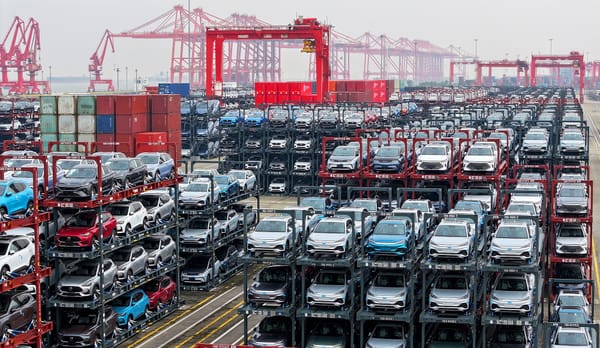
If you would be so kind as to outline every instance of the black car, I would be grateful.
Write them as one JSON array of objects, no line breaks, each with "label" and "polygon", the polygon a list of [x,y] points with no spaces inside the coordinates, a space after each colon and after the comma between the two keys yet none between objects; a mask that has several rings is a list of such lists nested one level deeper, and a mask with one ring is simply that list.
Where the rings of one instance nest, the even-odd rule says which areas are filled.
[{"label": "black car", "polygon": [[[98,192],[98,169],[96,164],[80,164],[75,166],[65,174],[65,175],[58,183],[55,188],[56,194],[56,199],[61,200],[81,199],[82,200],[96,199]],[[115,174],[108,166],[102,166],[102,195],[108,195],[114,192],[115,182]]]},{"label": "black car", "polygon": [[0,294],[0,337],[7,337],[8,333],[8,330],[25,329],[35,319],[36,307],[36,302],[32,293],[15,290]]},{"label": "black car", "polygon": [[581,263],[559,263],[555,265],[552,278],[559,279],[569,280],[569,282],[554,281],[553,285],[554,293],[557,294],[562,290],[581,290],[585,294],[587,294],[589,284],[585,281],[591,278],[586,275],[586,266]]},{"label": "black car", "polygon": [[[61,347],[73,347],[94,346],[101,336],[102,326],[101,312],[97,310],[91,311],[79,311],[66,314],[63,328],[58,333],[58,340]],[[118,318],[117,313],[113,311],[111,307],[107,306],[104,310],[104,330],[107,338],[112,338],[116,333]]]},{"label": "black car", "polygon": [[235,269],[238,265],[238,259],[239,253],[237,248],[233,245],[225,245],[215,250],[215,254],[218,259],[221,263],[220,264],[220,274],[226,274],[230,272]]},{"label": "black car", "polygon": [[220,142],[220,147],[223,149],[235,149],[237,145],[237,139],[236,139],[232,137],[224,137]]},{"label": "black car", "polygon": [[285,110],[277,110],[273,111],[270,117],[269,123],[270,127],[275,128],[284,128],[286,127],[289,120],[289,115],[287,111]]},{"label": "black car", "polygon": [[256,329],[251,339],[249,344],[255,347],[273,347],[277,346],[284,347],[288,347],[292,346],[292,329],[291,320],[289,317],[279,316],[271,316],[263,319]]},{"label": "black car", "polygon": [[532,342],[531,337],[531,329],[526,326],[506,326],[498,325],[494,333],[493,337],[491,341],[490,347],[505,348],[524,348],[531,347]]},{"label": "black car", "polygon": [[320,128],[324,128],[333,129],[337,128],[339,123],[339,119],[337,115],[335,113],[331,112],[332,113],[323,113],[320,118],[319,120],[319,124]]},{"label": "black car", "polygon": [[256,276],[248,291],[248,298],[250,303],[256,306],[267,304],[272,305],[283,305],[288,304],[291,299],[291,269],[287,266],[276,265],[267,267],[261,270]]},{"label": "black car", "polygon": [[147,174],[147,167],[139,158],[114,158],[105,163],[115,173],[115,181],[119,186],[120,188],[125,189],[135,186],[144,185]]},{"label": "black car", "polygon": [[272,159],[269,164],[269,170],[274,171],[285,171],[287,168],[286,161],[279,157],[276,157]]}]

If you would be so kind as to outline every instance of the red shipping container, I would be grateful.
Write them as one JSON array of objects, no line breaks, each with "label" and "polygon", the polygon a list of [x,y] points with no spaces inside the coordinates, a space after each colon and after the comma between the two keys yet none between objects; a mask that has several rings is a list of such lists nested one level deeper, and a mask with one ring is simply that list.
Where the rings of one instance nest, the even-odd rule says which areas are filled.
[{"label": "red shipping container", "polygon": [[[304,96],[311,96],[313,95],[312,90],[312,83],[310,82],[301,82],[301,95]],[[303,102],[305,99],[306,98],[302,98]]]},{"label": "red shipping container", "polygon": [[339,80],[340,81],[336,81],[336,91],[343,92],[347,91],[347,81]]},{"label": "red shipping container", "polygon": [[148,113],[138,113],[140,114],[120,115],[115,115],[115,133],[120,134],[133,134],[137,133],[149,131],[148,122]]},{"label": "red shipping container", "polygon": [[178,113],[172,113],[168,114],[152,114],[150,119],[151,127],[151,131],[181,131],[181,115]]},{"label": "red shipping container", "polygon": [[290,85],[290,90],[289,94],[291,102],[299,102],[301,101],[302,83],[300,82],[291,82]]},{"label": "red shipping container", "polygon": [[336,91],[337,82],[335,81],[330,80],[328,83],[328,89],[331,93],[332,92]]},{"label": "red shipping container", "polygon": [[255,85],[255,105],[265,104],[266,102],[266,87],[265,83],[261,82],[256,82]]},{"label": "red shipping container", "polygon": [[167,144],[168,140],[167,136],[167,132],[144,132],[135,134],[135,150],[136,154],[143,152],[166,152],[168,147]]},{"label": "red shipping container", "polygon": [[174,143],[176,148],[172,148],[174,147],[169,145],[168,152],[177,164],[177,160],[179,160],[181,156],[181,148],[182,138],[181,133],[180,131],[176,131],[174,132],[168,132],[167,137],[169,141],[169,143]]},{"label": "red shipping container", "polygon": [[134,138],[133,134],[115,134],[115,151],[122,152],[128,157],[132,157],[135,155]]},{"label": "red shipping container", "polygon": [[148,112],[148,95],[117,95],[115,105],[117,115],[126,115],[146,113]]},{"label": "red shipping container", "polygon": [[116,151],[115,148],[115,135],[113,134],[96,134],[96,147],[91,149],[91,152],[112,152]]},{"label": "red shipping container", "polygon": [[277,103],[282,104],[289,103],[290,99],[289,92],[290,94],[290,84],[292,83],[286,82],[281,82],[277,84]]},{"label": "red shipping container", "polygon": [[268,104],[273,104],[277,103],[277,83],[273,82],[269,82],[267,83],[266,84],[266,89],[265,102]]},{"label": "red shipping container", "polygon": [[181,96],[178,94],[163,94],[159,95],[149,95],[150,111],[153,113],[172,113],[176,112],[180,113],[181,109]]},{"label": "red shipping container", "polygon": [[109,115],[115,114],[115,96],[113,95],[98,95],[96,98],[96,113],[99,114],[111,114]]}]

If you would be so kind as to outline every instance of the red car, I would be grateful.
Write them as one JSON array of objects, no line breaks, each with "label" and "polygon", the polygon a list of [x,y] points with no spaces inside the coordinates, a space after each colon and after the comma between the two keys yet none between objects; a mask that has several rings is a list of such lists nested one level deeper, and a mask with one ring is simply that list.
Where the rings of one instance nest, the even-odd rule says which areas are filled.
[{"label": "red car", "polygon": [[150,306],[148,307],[152,310],[155,310],[160,307],[164,304],[170,303],[172,301],[176,291],[176,283],[168,276],[164,276],[162,277],[151,281],[143,286],[143,289],[146,293],[149,298],[150,302]]},{"label": "red car", "polygon": [[113,235],[116,235],[117,220],[108,212],[102,212],[103,237],[100,238],[98,215],[97,210],[85,210],[79,212],[67,219],[64,226],[57,233],[55,240],[57,248],[90,248],[93,246],[98,247],[100,239],[104,241],[110,241]]},{"label": "red car", "polygon": [[378,124],[379,117],[375,112],[371,112],[369,111],[365,113],[365,125],[366,123],[367,127],[371,127],[376,126],[377,122]]}]

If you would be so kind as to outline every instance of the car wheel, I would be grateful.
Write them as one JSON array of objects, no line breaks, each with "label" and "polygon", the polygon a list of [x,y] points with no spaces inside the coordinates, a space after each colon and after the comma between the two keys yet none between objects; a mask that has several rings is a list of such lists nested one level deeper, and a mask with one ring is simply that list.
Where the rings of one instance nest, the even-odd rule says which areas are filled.
[{"label": "car wheel", "polygon": [[124,232],[125,230],[125,235],[128,236],[130,235],[131,231],[131,225],[129,224],[128,223],[125,227]]},{"label": "car wheel", "polygon": [[97,237],[94,236],[92,240],[92,250],[98,250],[100,247],[100,243]]},{"label": "car wheel", "polygon": [[155,172],[153,177],[153,181],[156,182],[160,181],[160,176],[158,172]]},{"label": "car wheel", "polygon": [[144,273],[148,273],[149,271],[149,265],[148,261],[146,261],[144,267]]},{"label": "car wheel", "polygon": [[4,342],[8,340],[9,338],[9,332],[10,328],[9,325],[5,325],[2,329],[1,334],[1,340]]},{"label": "car wheel", "polygon": [[10,269],[8,265],[4,265],[6,266],[3,266],[0,272],[0,277],[8,277],[9,271],[10,273]]},{"label": "car wheel", "polygon": [[161,310],[164,306],[164,302],[163,304],[162,300],[159,299],[157,303],[156,311],[157,311]]},{"label": "car wheel", "polygon": [[162,267],[162,257],[158,256],[156,261],[156,265],[158,269],[161,265]]},{"label": "car wheel", "polygon": [[168,177],[171,179],[175,178],[175,173],[174,169],[171,169],[171,170]]},{"label": "car wheel", "polygon": [[142,225],[142,229],[146,229],[148,226],[148,221],[146,217],[144,217],[143,220]]},{"label": "car wheel", "polygon": [[132,186],[130,182],[129,178],[125,178],[124,184],[123,185],[123,189],[127,189],[131,187]]},{"label": "car wheel", "polygon": [[100,299],[100,292],[97,286],[95,286],[97,285],[93,286],[91,294],[92,294],[92,300],[95,301]]},{"label": "car wheel", "polygon": [[135,325],[135,322],[132,315],[129,315],[127,322],[127,326],[129,330],[130,329]]},{"label": "car wheel", "polygon": [[33,201],[28,201],[25,213],[28,216],[32,215],[34,210],[34,206]]},{"label": "car wheel", "polygon": [[90,190],[90,196],[91,200],[95,200],[97,197],[97,190],[95,186],[92,186]]},{"label": "car wheel", "polygon": [[29,269],[32,270],[34,269],[35,265],[35,257],[32,256],[29,261]]},{"label": "car wheel", "polygon": [[5,207],[1,207],[0,210],[0,220],[2,221],[6,221],[8,219],[8,215],[7,210]]},{"label": "car wheel", "polygon": [[127,279],[131,281],[132,281],[134,277],[133,273],[131,269],[129,269],[127,273]]},{"label": "car wheel", "polygon": [[151,317],[152,313],[149,308],[149,306],[146,306],[145,308],[145,312],[144,312],[146,320],[147,319],[149,319]]}]

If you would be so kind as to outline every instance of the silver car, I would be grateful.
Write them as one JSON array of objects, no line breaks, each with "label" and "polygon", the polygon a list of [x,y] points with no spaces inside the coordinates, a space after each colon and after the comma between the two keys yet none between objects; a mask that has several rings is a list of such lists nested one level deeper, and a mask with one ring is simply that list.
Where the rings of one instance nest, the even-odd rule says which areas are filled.
[{"label": "silver car", "polygon": [[149,265],[148,260],[148,254],[142,246],[132,246],[116,250],[111,256],[117,266],[117,277],[119,281],[131,281],[135,275],[141,274],[145,273]]},{"label": "silver car", "polygon": [[556,197],[556,214],[573,214],[584,215],[588,214],[588,196],[586,184],[580,183],[559,183],[557,188]]},{"label": "silver car", "polygon": [[148,265],[151,267],[160,267],[166,262],[170,262],[174,261],[176,245],[172,238],[168,235],[162,234],[154,234],[149,237],[145,239],[142,244],[144,248],[148,254]]},{"label": "silver car", "polygon": [[212,204],[220,201],[220,188],[213,180],[211,184],[211,180],[207,178],[199,178],[189,183],[185,189],[179,194],[179,207],[183,209],[204,209]]},{"label": "silver car", "polygon": [[446,219],[442,220],[435,230],[429,242],[429,256],[433,258],[452,258],[465,259],[469,258],[473,251],[474,237],[474,232],[471,228],[472,223],[468,220],[460,219]]},{"label": "silver car", "polygon": [[327,161],[327,171],[354,171],[359,169],[360,163],[360,150],[358,146],[337,146],[333,151]]},{"label": "silver car", "polygon": [[585,139],[581,131],[577,130],[565,130],[562,134],[559,142],[560,152],[564,154],[578,154],[586,152],[586,144]]},{"label": "silver car", "polygon": [[117,281],[117,268],[111,259],[106,258],[104,261],[104,284],[101,286],[100,277],[101,268],[99,263],[95,261],[84,261],[76,264],[75,268],[60,279],[57,286],[57,295],[62,298],[68,298],[79,299],[87,297],[98,297],[100,289],[107,290],[111,288]]},{"label": "silver car", "polygon": [[342,256],[352,251],[355,244],[353,239],[353,221],[348,217],[343,216],[339,217],[328,217],[321,220],[307,238],[306,246],[308,254],[314,257],[323,256]]},{"label": "silver car", "polygon": [[534,308],[536,301],[536,292],[535,275],[528,273],[501,273],[497,278],[492,287],[490,301],[490,308],[492,312],[499,313],[516,313],[521,315],[530,313]]},{"label": "silver car", "polygon": [[265,218],[260,221],[252,232],[248,233],[247,240],[248,250],[252,255],[259,256],[263,254],[268,254],[278,256],[283,256],[288,252],[292,251],[296,244],[297,238],[291,216],[271,216]]},{"label": "silver car", "polygon": [[471,285],[468,276],[456,274],[445,274],[438,277],[434,282],[429,297],[429,308],[434,311],[439,312],[468,312],[471,308]]},{"label": "silver car", "polygon": [[522,145],[523,152],[528,153],[545,153],[548,149],[548,143],[549,139],[548,135],[541,132],[535,132],[529,131],[525,136],[523,140]]},{"label": "silver car", "polygon": [[429,171],[444,172],[450,169],[453,164],[451,158],[451,145],[447,142],[433,142],[425,145],[417,157],[416,167],[417,171]]},{"label": "silver car", "polygon": [[381,324],[377,324],[370,334],[366,344],[366,348],[402,348],[407,347],[407,334],[403,325],[382,323]]},{"label": "silver car", "polygon": [[169,220],[175,216],[175,202],[168,193],[153,190],[151,191],[143,192],[137,198],[147,210],[147,221],[151,224],[160,224],[165,220]]},{"label": "silver car", "polygon": [[559,224],[556,234],[555,245],[556,254],[561,255],[588,255],[590,248],[588,241],[589,237],[587,230],[587,224]]},{"label": "silver car", "polygon": [[407,286],[404,274],[400,274],[392,272],[379,272],[368,286],[366,297],[366,305],[372,310],[382,310],[401,311],[407,306]]},{"label": "silver car", "polygon": [[510,219],[506,219],[501,221],[493,235],[491,241],[490,252],[492,260],[498,262],[510,261],[529,262],[536,253],[535,248],[537,244],[536,238],[538,237],[534,226],[524,221]]},{"label": "silver car", "polygon": [[291,270],[289,266],[276,265],[263,268],[255,277],[253,282],[248,290],[248,300],[251,304],[258,305],[274,305],[278,306],[287,304],[292,300],[291,283]]},{"label": "silver car", "polygon": [[219,238],[221,230],[221,223],[216,218],[208,219],[201,217],[195,217],[190,219],[187,226],[180,231],[180,242],[182,245],[193,246],[204,246],[211,242],[216,240]]},{"label": "silver car", "polygon": [[559,326],[552,336],[550,344],[550,348],[572,348],[576,347],[587,348],[591,348],[595,346],[590,333],[589,329],[582,327],[571,327]]},{"label": "silver car", "polygon": [[312,283],[308,288],[306,302],[311,306],[320,306],[340,308],[347,306],[350,299],[349,296],[350,289],[349,288],[351,280],[346,271],[338,270],[320,270]]}]

